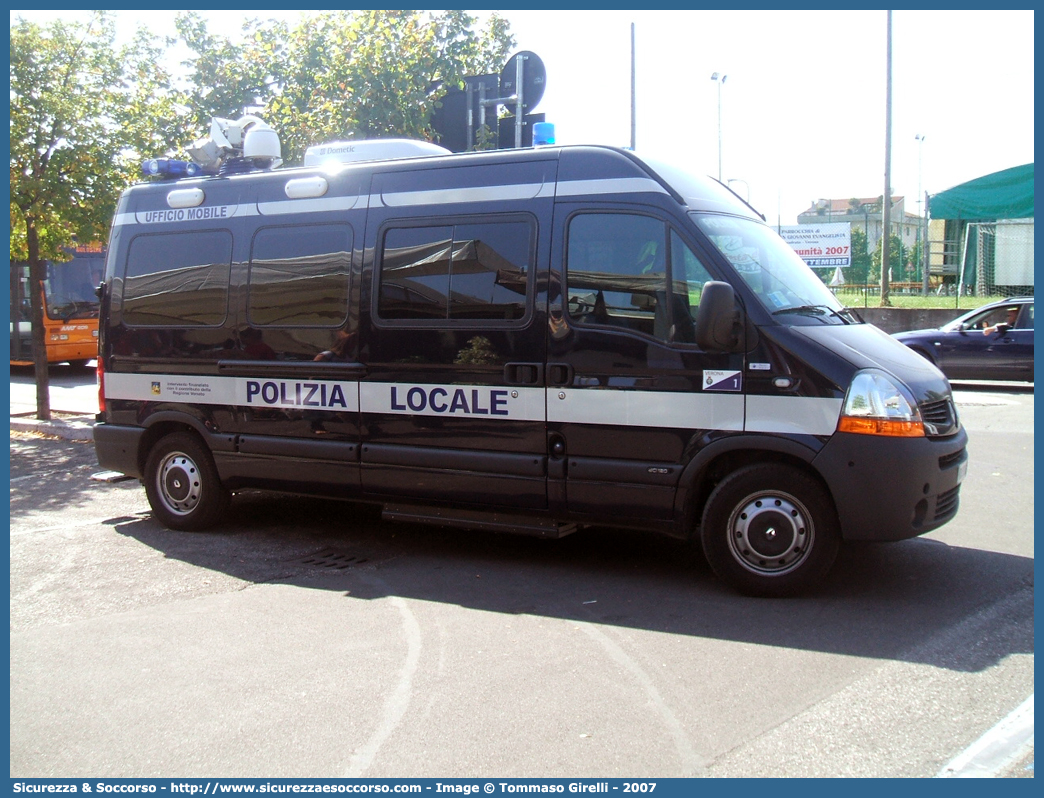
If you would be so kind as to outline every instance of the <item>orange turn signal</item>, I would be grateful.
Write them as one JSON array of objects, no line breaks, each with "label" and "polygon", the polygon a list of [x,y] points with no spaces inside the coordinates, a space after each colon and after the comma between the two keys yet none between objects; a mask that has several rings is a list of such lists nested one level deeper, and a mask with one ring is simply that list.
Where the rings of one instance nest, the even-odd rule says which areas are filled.
[{"label": "orange turn signal", "polygon": [[900,437],[925,437],[924,427],[922,421],[901,421],[849,416],[842,416],[838,426],[838,431],[860,434]]}]

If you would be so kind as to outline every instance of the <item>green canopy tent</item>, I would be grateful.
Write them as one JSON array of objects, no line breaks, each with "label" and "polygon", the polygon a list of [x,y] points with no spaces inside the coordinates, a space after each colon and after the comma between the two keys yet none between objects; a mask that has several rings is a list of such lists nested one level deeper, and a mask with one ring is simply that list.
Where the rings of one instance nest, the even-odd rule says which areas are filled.
[{"label": "green canopy tent", "polygon": [[1034,164],[1030,163],[1001,171],[972,180],[928,197],[928,212],[932,219],[959,219],[965,221],[993,221],[1001,219],[1034,218]]},{"label": "green canopy tent", "polygon": [[[1004,170],[969,181],[928,197],[928,215],[933,220],[947,220],[947,238],[955,242],[964,241],[960,256],[959,281],[961,285],[975,285],[977,290],[995,291],[1016,281],[1024,288],[1032,289],[1032,249],[1002,263],[1004,274],[995,273],[991,264],[986,275],[979,265],[985,254],[993,254],[996,249],[996,233],[989,242],[981,240],[983,224],[990,230],[994,229],[990,225],[1001,220],[1034,219],[1034,163]],[[1029,222],[1028,235],[1031,247],[1033,222]],[[1018,279],[1004,275],[1022,274]]]}]

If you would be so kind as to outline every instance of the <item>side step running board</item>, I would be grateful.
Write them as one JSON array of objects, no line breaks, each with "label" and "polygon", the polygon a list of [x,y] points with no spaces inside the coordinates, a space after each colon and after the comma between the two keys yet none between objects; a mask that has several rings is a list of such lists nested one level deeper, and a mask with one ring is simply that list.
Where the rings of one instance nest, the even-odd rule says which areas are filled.
[{"label": "side step running board", "polygon": [[563,537],[576,531],[578,526],[574,523],[563,523],[537,517],[502,513],[493,511],[471,510],[400,504],[384,504],[382,511],[382,520],[430,524],[526,535],[554,539]]}]

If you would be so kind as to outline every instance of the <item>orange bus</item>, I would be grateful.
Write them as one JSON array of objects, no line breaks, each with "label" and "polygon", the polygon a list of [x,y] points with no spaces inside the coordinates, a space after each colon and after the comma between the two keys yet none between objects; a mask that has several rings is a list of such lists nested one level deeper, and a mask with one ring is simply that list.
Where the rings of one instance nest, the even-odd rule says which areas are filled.
[{"label": "orange bus", "polygon": [[[49,363],[68,362],[79,366],[97,358],[99,302],[95,288],[101,281],[104,270],[105,251],[101,245],[89,245],[71,249],[72,259],[67,262],[47,262],[43,293],[44,322],[47,359]],[[10,294],[10,364],[20,366],[33,365],[28,264],[12,262]]]}]

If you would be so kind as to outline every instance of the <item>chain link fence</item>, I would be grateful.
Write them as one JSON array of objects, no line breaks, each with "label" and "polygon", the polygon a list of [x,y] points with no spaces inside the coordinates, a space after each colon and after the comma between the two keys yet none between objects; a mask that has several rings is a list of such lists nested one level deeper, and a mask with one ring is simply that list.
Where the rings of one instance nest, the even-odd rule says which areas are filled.
[{"label": "chain link fence", "polygon": [[[930,265],[927,282],[916,250],[900,247],[899,264],[890,268],[888,304],[899,307],[973,309],[997,298],[1034,295],[1034,220],[1030,218],[989,222],[946,222],[935,227],[925,252]],[[875,263],[863,281],[853,281],[847,273],[842,282],[828,270],[816,270],[844,305],[859,309],[881,306],[880,251],[874,255]]]},{"label": "chain link fence", "polygon": [[1034,295],[1034,258],[1033,219],[1000,221],[993,223],[971,223],[967,225],[958,290],[982,297],[1002,297]]}]

